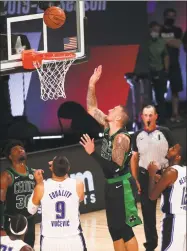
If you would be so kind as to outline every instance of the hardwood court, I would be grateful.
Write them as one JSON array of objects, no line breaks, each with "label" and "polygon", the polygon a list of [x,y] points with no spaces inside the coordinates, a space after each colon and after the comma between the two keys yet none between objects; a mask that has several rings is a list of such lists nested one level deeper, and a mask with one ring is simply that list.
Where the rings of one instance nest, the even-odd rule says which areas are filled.
[{"label": "hardwood court", "polygon": [[[84,233],[85,238],[86,240],[88,251],[114,251],[113,246],[107,227],[106,221],[105,210],[101,210],[101,211],[94,212],[86,214],[81,215],[81,222]],[[135,227],[134,230],[136,236],[139,244],[139,251],[145,251],[145,248],[143,246],[144,240],[145,242],[143,227],[143,223],[142,225]],[[160,203],[160,201],[158,201],[157,206],[157,227],[159,236],[160,238],[160,228],[162,216],[162,214],[159,207]],[[40,226],[38,223],[36,226],[36,240],[35,251],[39,251],[40,249],[39,242],[40,230]],[[160,244],[159,242],[159,247],[154,251],[160,251]],[[140,204],[139,206],[138,204],[139,212],[141,212],[140,208]]]}]

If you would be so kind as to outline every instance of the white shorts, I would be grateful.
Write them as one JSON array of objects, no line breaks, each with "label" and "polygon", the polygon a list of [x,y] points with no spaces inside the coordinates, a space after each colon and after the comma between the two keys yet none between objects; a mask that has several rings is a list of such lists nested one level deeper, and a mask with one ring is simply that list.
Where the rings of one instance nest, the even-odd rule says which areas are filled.
[{"label": "white shorts", "polygon": [[64,238],[57,238],[41,237],[41,251],[79,251],[87,251],[85,241],[82,233],[80,234],[76,236]]},{"label": "white shorts", "polygon": [[162,222],[161,237],[161,251],[186,251],[186,237],[187,239],[186,230],[186,215],[165,215]]}]

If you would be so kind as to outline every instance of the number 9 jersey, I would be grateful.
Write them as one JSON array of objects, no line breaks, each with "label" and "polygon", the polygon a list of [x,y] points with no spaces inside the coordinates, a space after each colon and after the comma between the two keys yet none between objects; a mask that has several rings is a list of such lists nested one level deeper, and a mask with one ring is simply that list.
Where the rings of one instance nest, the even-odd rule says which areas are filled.
[{"label": "number 9 jersey", "polygon": [[68,178],[61,182],[60,182],[49,179],[46,181],[44,181],[44,192],[42,200],[41,199],[42,216],[41,233],[43,237],[54,238],[72,237],[73,236],[79,235],[81,231],[80,227],[79,214],[79,199],[76,188],[76,180],[74,179]]},{"label": "number 9 jersey", "polygon": [[28,201],[33,191],[35,186],[34,171],[33,169],[27,167],[27,172],[26,174],[22,174],[17,172],[12,168],[11,167],[6,170],[11,176],[12,178],[12,184],[8,187],[6,197],[5,215],[7,216],[11,216],[17,214],[21,214],[25,216],[26,217],[30,216],[30,215],[27,210],[27,207]]}]

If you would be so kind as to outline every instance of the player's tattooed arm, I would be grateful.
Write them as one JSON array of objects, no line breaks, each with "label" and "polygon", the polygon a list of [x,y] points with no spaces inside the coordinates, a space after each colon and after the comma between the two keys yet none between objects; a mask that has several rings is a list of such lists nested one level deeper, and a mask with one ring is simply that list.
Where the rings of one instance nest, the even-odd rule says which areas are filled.
[{"label": "player's tattooed arm", "polygon": [[122,166],[124,161],[125,153],[129,151],[130,145],[130,141],[129,137],[124,134],[118,134],[114,139],[112,154],[112,159],[114,162],[120,166]]},{"label": "player's tattooed arm", "polygon": [[88,111],[94,108],[97,108],[97,102],[95,90],[95,84],[89,83],[87,95],[87,109]]},{"label": "player's tattooed arm", "polygon": [[87,98],[87,110],[88,112],[97,122],[105,127],[109,126],[108,125],[107,121],[106,123],[106,118],[107,116],[102,111],[97,108],[97,101],[95,93],[95,86],[89,85],[88,89]]},{"label": "player's tattooed arm", "polygon": [[89,81],[87,96],[87,110],[88,112],[97,122],[105,127],[109,126],[108,125],[107,121],[106,123],[106,118],[107,116],[102,111],[98,109],[97,101],[95,87],[96,84],[100,78],[102,71],[102,66],[98,66],[100,67],[95,68],[94,72],[91,77]]},{"label": "player's tattooed arm", "polygon": [[105,114],[100,110],[96,108],[94,110],[93,108],[92,114],[94,115],[92,115],[95,120],[100,124],[106,128],[109,127],[108,122],[106,120],[106,116],[107,118],[106,114]]},{"label": "player's tattooed arm", "polygon": [[96,68],[95,67],[94,72],[90,78],[88,87],[87,98],[87,109],[88,111],[93,109],[96,108],[97,108],[97,102],[95,90],[95,86],[98,81],[99,80],[102,73],[102,66],[100,66]]}]

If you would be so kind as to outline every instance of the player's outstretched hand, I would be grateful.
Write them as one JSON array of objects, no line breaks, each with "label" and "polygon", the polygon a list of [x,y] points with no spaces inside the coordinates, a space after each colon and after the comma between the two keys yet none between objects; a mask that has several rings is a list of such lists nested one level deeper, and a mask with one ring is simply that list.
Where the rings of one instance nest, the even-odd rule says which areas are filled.
[{"label": "player's outstretched hand", "polygon": [[89,155],[93,153],[95,150],[95,146],[94,139],[95,138],[91,139],[88,134],[83,134],[79,143],[83,146],[85,150]]},{"label": "player's outstretched hand", "polygon": [[100,79],[102,72],[102,65],[101,65],[96,68],[95,69],[93,74],[90,79],[90,83],[92,84],[96,84],[94,83],[98,82],[99,78]]},{"label": "player's outstretched hand", "polygon": [[44,171],[41,169],[37,169],[36,171],[35,169],[34,176],[37,183],[38,184],[42,182],[43,182],[43,175]]}]

